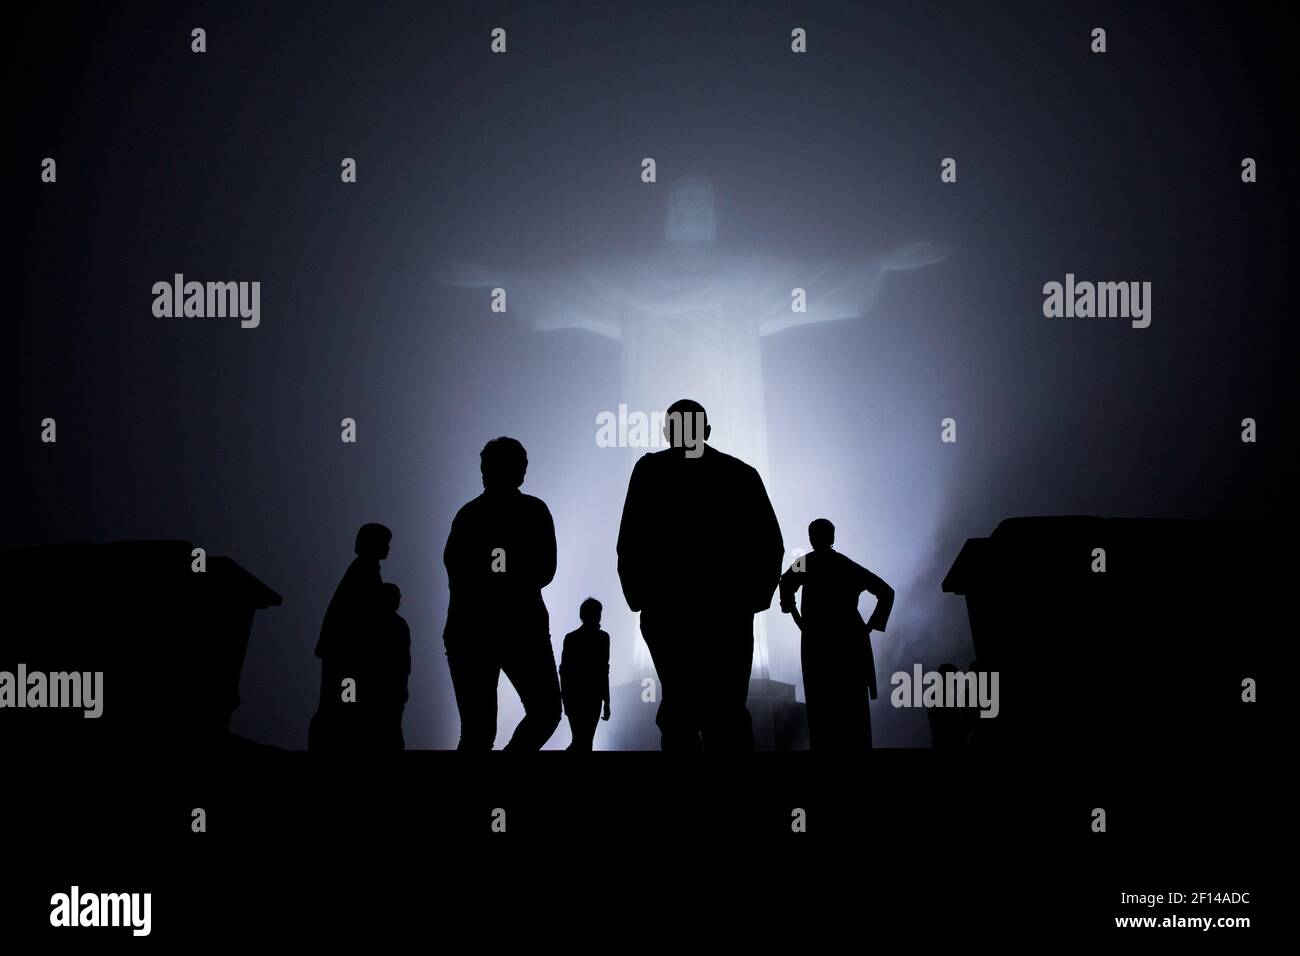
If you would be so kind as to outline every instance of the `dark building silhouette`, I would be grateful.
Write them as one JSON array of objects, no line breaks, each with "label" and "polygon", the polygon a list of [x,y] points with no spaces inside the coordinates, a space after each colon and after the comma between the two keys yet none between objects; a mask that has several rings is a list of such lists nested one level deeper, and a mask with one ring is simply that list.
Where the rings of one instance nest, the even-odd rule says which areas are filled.
[{"label": "dark building silhouette", "polygon": [[194,572],[194,545],[183,540],[159,540],[47,546],[0,553],[0,600],[7,612],[0,633],[0,671],[16,674],[20,663],[27,674],[102,673],[102,715],[87,719],[79,708],[6,708],[0,719],[5,748],[64,753],[81,749],[110,753],[115,746],[124,754],[142,749],[188,750],[253,744],[228,733],[231,716],[238,706],[240,679],[255,612],[281,604],[280,596],[228,557],[206,555],[206,570]]},{"label": "dark building silhouette", "polygon": [[774,750],[779,751],[808,749],[809,733],[806,703],[796,700],[796,684],[763,677],[751,677],[746,707],[751,714],[754,731],[754,745],[756,750]]},{"label": "dark building silhouette", "polygon": [[[768,678],[750,677],[746,708],[751,715],[754,749],[761,751],[785,751],[806,749],[809,743],[805,703],[796,699],[796,685]],[[651,690],[659,684],[655,670],[649,668],[634,680],[611,687],[612,708],[616,716],[610,723],[609,736],[614,742],[613,750],[653,751],[661,749],[662,734],[656,722],[659,703],[657,690],[653,700],[648,699],[647,679]]]},{"label": "dark building silhouette", "polygon": [[[971,743],[1044,749],[1069,748],[1118,754],[1152,749],[1248,748],[1262,726],[1255,706],[1242,702],[1242,680],[1258,676],[1261,650],[1273,638],[1280,574],[1260,529],[1251,526],[1194,521],[1066,516],[1013,518],[1002,521],[988,538],[968,539],[943,582],[944,591],[965,596],[979,670],[1000,673],[1000,715],[972,720]],[[1105,571],[1100,568],[1098,549],[1104,553]]]}]

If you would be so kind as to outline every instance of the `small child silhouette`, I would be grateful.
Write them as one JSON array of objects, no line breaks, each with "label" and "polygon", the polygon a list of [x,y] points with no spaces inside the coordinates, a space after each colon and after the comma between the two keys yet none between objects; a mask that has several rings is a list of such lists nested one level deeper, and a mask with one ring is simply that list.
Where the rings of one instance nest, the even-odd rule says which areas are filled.
[{"label": "small child silhouette", "polygon": [[588,597],[579,607],[581,627],[565,635],[559,672],[563,705],[572,733],[571,750],[591,751],[593,747],[593,741],[598,719],[610,720],[609,669],[610,638],[608,634],[599,628],[603,607],[598,600]]},{"label": "small child silhouette", "polygon": [[402,719],[408,695],[408,682],[411,666],[409,625],[398,613],[401,601],[401,592],[397,585],[386,582],[381,589],[382,611],[379,625],[374,636],[370,680],[373,705],[371,727],[373,747],[381,750],[404,749]]}]

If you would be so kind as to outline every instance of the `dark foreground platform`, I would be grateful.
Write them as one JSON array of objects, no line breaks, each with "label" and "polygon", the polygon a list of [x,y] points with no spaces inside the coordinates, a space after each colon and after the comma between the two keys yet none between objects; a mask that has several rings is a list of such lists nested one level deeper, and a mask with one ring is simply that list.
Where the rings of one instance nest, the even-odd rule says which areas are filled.
[{"label": "dark foreground platform", "polygon": [[[868,933],[936,934],[984,924],[1002,940],[1032,933],[1060,938],[1117,933],[1113,917],[1168,912],[1259,915],[1267,906],[1260,858],[1279,852],[1263,821],[1275,816],[1276,788],[1256,776],[1244,788],[1231,754],[1209,754],[1199,763],[1153,750],[1143,758],[1089,765],[965,752],[877,751],[854,761],[831,762],[809,752],[687,759],[642,753],[491,755],[409,752],[392,759],[354,762],[270,750],[223,754],[198,764],[141,765],[125,753],[101,766],[30,765],[6,776],[4,928],[10,933],[70,933],[49,928],[50,896],[70,888],[153,893],[153,938],[175,942],[246,940],[269,930],[286,939],[474,927],[490,934],[520,930],[522,920],[560,921],[575,904],[617,926],[653,929],[679,917],[707,918],[753,932],[767,921],[789,928],[840,919]],[[1172,890],[1250,892],[1250,904],[1152,909],[1120,905],[1121,894]],[[1107,832],[1093,832],[1094,809],[1106,809]],[[193,832],[194,809],[204,810],[207,832]]]}]

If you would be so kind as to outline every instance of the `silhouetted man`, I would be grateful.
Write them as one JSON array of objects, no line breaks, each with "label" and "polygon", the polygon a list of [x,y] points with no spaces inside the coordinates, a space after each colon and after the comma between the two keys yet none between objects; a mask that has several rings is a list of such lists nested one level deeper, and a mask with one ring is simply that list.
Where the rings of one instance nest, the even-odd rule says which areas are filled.
[{"label": "silhouetted man", "polygon": [[[781,610],[792,614],[801,631],[801,656],[811,749],[826,750],[870,749],[871,743],[869,700],[878,697],[870,631],[884,630],[893,605],[894,591],[882,579],[833,549],[834,525],[825,518],[813,520],[808,529],[812,552],[797,559],[780,579]],[[864,589],[878,600],[870,620],[864,623],[856,605]],[[802,588],[801,608],[795,606],[795,594]]]},{"label": "silhouetted man", "polygon": [[609,669],[610,638],[608,634],[600,629],[602,604],[589,596],[579,607],[581,627],[564,637],[559,673],[564,711],[568,718],[572,736],[570,750],[591,751],[598,719],[610,720]]},{"label": "silhouetted man", "polygon": [[780,530],[760,476],[754,468],[705,444],[712,430],[701,404],[683,399],[669,407],[665,432],[670,448],[641,456],[633,470],[624,507],[617,546],[620,583],[631,610],[641,612],[640,627],[659,678],[661,698],[657,718],[664,750],[701,748],[714,749],[753,749],[752,724],[746,706],[753,655],[753,616],[769,606],[781,572],[783,545]]},{"label": "silhouetted man", "polygon": [[503,436],[487,442],[480,455],[484,493],[463,506],[455,516],[443,556],[450,582],[450,600],[444,640],[461,722],[460,750],[492,750],[496,735],[497,685],[502,671],[519,694],[526,713],[504,749],[539,750],[551,736],[561,719],[561,697],[549,632],[549,616],[540,591],[552,581],[556,568],[556,544],[552,517],[542,500],[519,492],[528,466],[525,449],[517,440]]},{"label": "silhouetted man", "polygon": [[[362,716],[357,710],[357,703],[343,701],[343,680],[359,681],[364,663],[364,644],[378,627],[382,606],[379,562],[388,557],[392,533],[381,524],[367,523],[358,530],[354,548],[356,556],[348,567],[327,608],[315,652],[321,660],[321,686],[318,710],[309,727],[309,750],[355,749],[364,737]],[[356,701],[361,701],[364,690],[357,684]]]}]

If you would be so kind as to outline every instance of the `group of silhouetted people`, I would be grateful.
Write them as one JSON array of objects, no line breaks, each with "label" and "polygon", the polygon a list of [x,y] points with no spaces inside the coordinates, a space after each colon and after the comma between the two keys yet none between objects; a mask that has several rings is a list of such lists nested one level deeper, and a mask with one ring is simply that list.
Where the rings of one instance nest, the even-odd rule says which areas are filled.
[{"label": "group of silhouetted people", "polygon": [[[664,750],[749,750],[755,745],[747,702],[753,655],[755,614],[767,609],[779,585],[782,612],[792,613],[802,633],[802,660],[811,744],[814,749],[870,748],[869,699],[878,696],[869,632],[886,628],[894,594],[886,582],[834,550],[834,526],[820,518],[808,528],[812,551],[781,573],[785,544],[761,478],[755,468],[706,444],[711,431],[703,406],[685,399],[669,407],[664,432],[669,447],[640,457],[629,481],[617,543],[618,575],[629,608],[640,613],[640,627],[659,679],[658,725]],[[609,635],[600,628],[602,604],[590,597],[579,608],[581,627],[565,636],[558,672],[552,650],[548,612],[541,593],[556,574],[555,526],[544,501],[521,492],[528,462],[524,447],[512,437],[489,440],[481,453],[483,492],[456,513],[443,555],[451,590],[444,641],[461,723],[459,750],[492,750],[497,735],[497,684],[503,671],[520,696],[525,714],[504,749],[539,750],[567,714],[575,750],[590,750],[599,719],[610,719]],[[379,562],[387,557],[391,533],[381,525],[365,525],[357,535],[356,555],[328,607],[316,652],[322,663],[321,702],[310,731],[310,749],[399,749],[410,664],[410,634],[397,612],[399,593],[380,579]],[[870,621],[863,622],[856,605],[864,589],[878,598]]]}]

